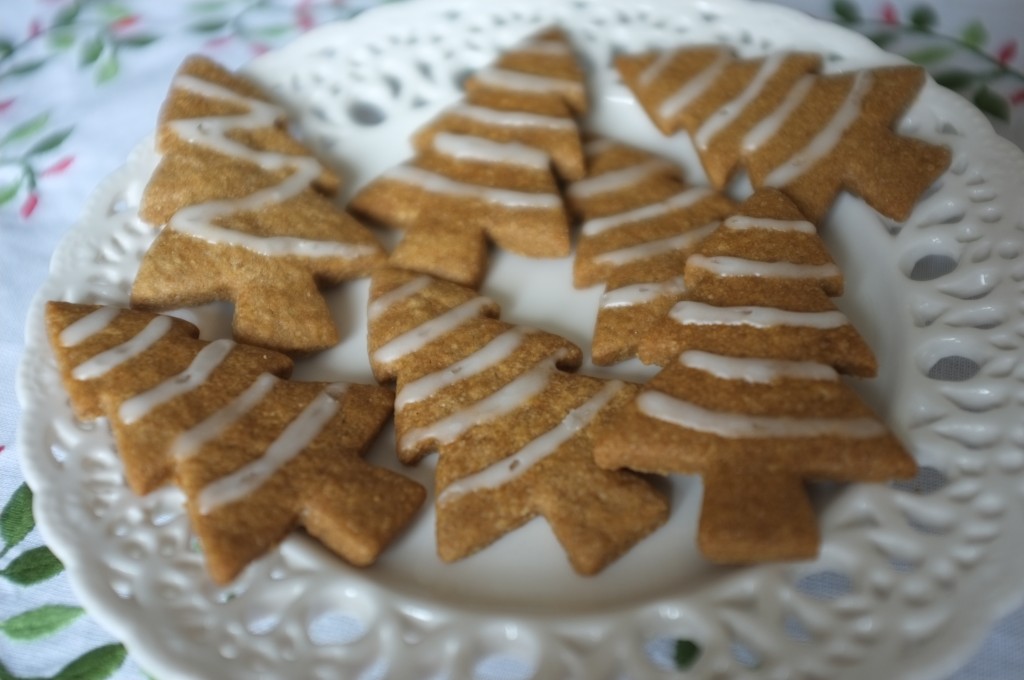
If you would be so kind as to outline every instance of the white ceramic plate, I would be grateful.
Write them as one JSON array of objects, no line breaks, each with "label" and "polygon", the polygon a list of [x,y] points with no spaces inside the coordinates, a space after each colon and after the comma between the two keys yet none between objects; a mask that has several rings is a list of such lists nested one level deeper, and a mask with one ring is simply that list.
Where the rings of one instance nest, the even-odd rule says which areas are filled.
[{"label": "white ceramic plate", "polygon": [[[1024,155],[994,135],[985,118],[958,97],[930,83],[900,125],[901,131],[953,148],[954,164],[903,226],[887,222],[851,196],[841,197],[826,226],[826,239],[847,276],[847,295],[839,302],[876,350],[882,376],[857,386],[925,466],[917,482],[896,487],[863,485],[817,489],[825,546],[816,562],[719,570],[703,562],[692,543],[701,491],[697,480],[675,479],[671,522],[598,577],[576,577],[541,519],[467,560],[446,566],[435,557],[431,511],[427,511],[370,570],[352,569],[298,534],[224,590],[209,584],[174,489],[137,499],[125,487],[106,423],[78,424],[71,414],[43,333],[41,309],[44,299],[125,303],[134,271],[151,235],[136,217],[139,195],[156,159],[147,144],[101,186],[53,258],[52,271],[31,312],[19,385],[24,414],[20,445],[41,528],[89,609],[157,678],[355,677],[365,672],[399,678],[488,676],[499,656],[542,678],[646,678],[672,672],[651,662],[675,638],[692,639],[702,650],[688,677],[851,678],[935,678],[953,669],[998,615],[1020,601],[1024,584],[1016,570],[1024,553],[1024,445],[1021,283],[1024,279]],[[851,32],[772,6],[742,2],[507,0],[491,3],[461,1],[399,3],[317,31],[251,64],[246,72],[276,91],[324,157],[345,170],[353,188],[409,155],[408,133],[459,96],[458,80],[527,33],[554,22],[567,28],[590,69],[594,106],[590,127],[683,160],[694,182],[702,181],[688,139],[658,136],[608,66],[614,51],[712,41],[728,43],[747,56],[787,48],[821,51],[831,71],[897,62]],[[600,289],[571,290],[571,260],[531,261],[498,253],[482,290],[503,304],[503,319],[557,331],[587,348]],[[371,381],[365,350],[366,280],[329,294],[345,338],[341,346],[301,363],[298,379]],[[212,305],[181,314],[198,322],[208,340],[228,333],[228,307]],[[396,468],[390,431],[370,454],[376,462]],[[630,362],[612,372],[642,381],[653,371]],[[431,487],[432,464],[407,471]]]}]

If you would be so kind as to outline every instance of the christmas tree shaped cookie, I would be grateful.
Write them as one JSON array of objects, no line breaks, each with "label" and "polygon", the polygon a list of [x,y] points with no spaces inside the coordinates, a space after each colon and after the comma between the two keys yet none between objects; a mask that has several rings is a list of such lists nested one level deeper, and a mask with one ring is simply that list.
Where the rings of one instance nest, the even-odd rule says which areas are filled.
[{"label": "christmas tree shaped cookie", "polygon": [[49,337],[76,414],[90,419],[104,414],[110,422],[128,482],[135,492],[145,494],[173,478],[186,493],[193,527],[202,542],[208,570],[218,583],[228,583],[249,563],[281,541],[298,524],[348,561],[359,566],[369,564],[412,518],[426,495],[421,486],[397,474],[368,464],[361,457],[392,412],[392,392],[376,386],[295,382],[283,379],[291,370],[291,360],[281,354],[224,340],[203,342],[192,324],[169,317],[111,307],[50,302],[46,312]]},{"label": "christmas tree shaped cookie", "polygon": [[896,220],[905,220],[921,194],[945,171],[950,161],[950,150],[896,133],[892,126],[913,102],[927,75],[920,67],[888,67],[841,74],[816,75],[819,58],[801,54],[780,54],[752,60],[739,60],[729,49],[718,46],[688,48],[618,58],[617,65],[624,79],[660,129],[667,134],[683,127],[689,132],[713,183],[723,187],[741,158],[754,185],[782,189],[811,221],[820,224],[839,191],[846,189],[859,196],[880,213]]},{"label": "christmas tree shaped cookie", "polygon": [[266,100],[254,85],[202,57],[188,59],[174,78],[161,118],[157,144],[164,155],[145,191],[140,215],[150,223],[163,227],[143,259],[132,289],[132,306],[149,311],[159,311],[227,299],[235,304],[234,333],[239,341],[290,352],[313,352],[335,345],[339,336],[319,288],[368,273],[385,255],[370,232],[334,206],[327,195],[337,188],[339,180],[284,131],[284,111]]},{"label": "christmas tree shaped cookie", "polygon": [[832,307],[828,296],[841,293],[842,279],[812,227],[781,192],[763,188],[741,206],[737,215],[728,218],[685,264],[687,299],[676,304],[668,318],[643,340],[640,357],[655,358],[665,367],[602,432],[594,455],[599,465],[610,469],[627,468],[643,472],[701,474],[706,485],[698,540],[703,553],[713,561],[738,562],[809,557],[816,554],[819,539],[815,517],[804,487],[804,480],[877,481],[914,475],[915,465],[899,443],[854,392],[840,380],[837,370],[867,376],[876,370],[873,355],[843,315]]},{"label": "christmas tree shaped cookie", "polygon": [[580,178],[584,172],[578,127],[572,114],[584,112],[586,104],[582,73],[564,35],[555,29],[538,34],[501,55],[493,65],[478,72],[467,80],[465,100],[446,110],[413,136],[417,154],[410,162],[390,169],[361,190],[353,199],[349,207],[379,224],[405,231],[390,260],[393,265],[474,287],[478,286],[486,270],[488,241],[513,253],[531,257],[562,257],[570,250],[568,222],[554,172],[565,178]]},{"label": "christmas tree shaped cookie", "polygon": [[683,351],[691,349],[715,352],[724,347],[734,356],[816,361],[836,367],[841,372],[863,377],[873,376],[877,369],[873,353],[845,315],[837,309],[829,296],[841,294],[842,279],[811,222],[806,221],[793,203],[777,190],[760,189],[702,243],[686,262],[684,279],[687,291],[685,298],[673,305],[667,316],[657,322],[640,342],[639,355],[642,361],[666,366]]},{"label": "christmas tree shaped cookie", "polygon": [[654,154],[606,138],[589,141],[585,147],[589,163],[588,177],[568,186],[567,197],[573,210],[583,223],[574,264],[574,283],[580,287],[607,281],[594,331],[592,351],[594,363],[604,365],[635,356],[638,342],[654,321],[664,316],[672,305],[683,296],[682,270],[687,257],[735,206],[721,193],[702,187],[688,187],[683,183],[680,169]]},{"label": "christmas tree shaped cookie", "polygon": [[499,321],[494,303],[461,286],[400,269],[381,269],[373,275],[369,309],[369,342],[371,362],[379,379],[397,378],[395,425],[400,459],[412,464],[431,451],[440,452],[436,470],[438,553],[444,561],[458,560],[479,550],[538,515],[545,517],[577,573],[595,574],[667,520],[667,500],[645,480],[632,474],[602,470],[593,463],[593,430],[636,394],[636,386],[568,373],[581,362],[581,351],[561,337]]}]

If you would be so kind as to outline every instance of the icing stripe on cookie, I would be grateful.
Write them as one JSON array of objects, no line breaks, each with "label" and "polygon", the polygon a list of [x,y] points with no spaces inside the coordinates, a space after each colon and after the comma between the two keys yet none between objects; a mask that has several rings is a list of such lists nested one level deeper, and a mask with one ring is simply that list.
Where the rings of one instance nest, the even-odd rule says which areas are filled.
[{"label": "icing stripe on cookie", "polygon": [[447,114],[470,119],[485,124],[506,127],[533,127],[559,129],[576,132],[577,128],[576,122],[570,117],[551,116],[526,112],[514,111],[509,111],[468,104],[459,104],[447,109]]},{"label": "icing stripe on cookie", "polygon": [[694,142],[697,148],[702,151],[706,151],[712,139],[719,133],[735,121],[747,106],[761,94],[769,80],[778,72],[788,55],[782,51],[771,55],[764,60],[751,80],[739,95],[721,107],[701,124],[694,135]]},{"label": "icing stripe on cookie", "polygon": [[486,307],[494,303],[486,297],[476,297],[439,315],[428,320],[416,327],[397,336],[376,350],[373,355],[373,360],[379,364],[388,365],[411,353],[418,351],[428,344],[453,330],[466,321],[479,316]]},{"label": "icing stripe on cookie", "polygon": [[886,430],[880,422],[869,417],[849,418],[797,418],[789,416],[767,416],[713,411],[657,391],[649,391],[641,394],[636,401],[639,411],[646,416],[688,429],[733,439],[748,438],[787,438],[839,437],[849,439],[869,439],[886,435]]},{"label": "icing stripe on cookie", "polygon": [[556,452],[558,448],[590,424],[597,415],[625,384],[618,381],[610,381],[596,394],[580,406],[570,411],[560,423],[513,454],[477,472],[452,482],[438,495],[438,505],[449,502],[466,494],[486,489],[496,488],[517,478],[550,455]]},{"label": "icing stripe on cookie", "polygon": [[108,327],[113,320],[120,314],[120,308],[105,306],[99,308],[74,322],[63,329],[59,336],[59,343],[65,347],[73,347],[79,344]]},{"label": "icing stripe on cookie", "polygon": [[676,56],[678,50],[668,50],[661,53],[642,71],[638,77],[637,81],[640,86],[646,88],[653,84],[657,79],[668,67],[672,62]]},{"label": "icing stripe on cookie", "polygon": [[512,47],[510,51],[514,53],[526,53],[550,56],[572,56],[572,50],[570,46],[559,40],[533,40],[520,43]]},{"label": "icing stripe on cookie", "polygon": [[668,315],[678,323],[684,325],[742,325],[763,328],[778,326],[792,326],[822,329],[838,328],[848,324],[848,319],[840,311],[810,312],[801,312],[789,311],[771,307],[747,306],[719,307],[692,301],[681,301],[674,306]]},{"label": "icing stripe on cookie", "polygon": [[509,357],[521,345],[525,335],[536,331],[525,327],[516,327],[497,336],[477,351],[455,363],[403,385],[396,396],[395,407],[396,412],[400,412],[408,404],[422,401],[439,390],[483,372],[497,365]]},{"label": "icing stripe on cookie", "polygon": [[170,449],[171,456],[179,460],[186,459],[196,454],[205,443],[216,438],[249,412],[269,393],[278,380],[275,376],[266,373],[261,375],[245,390],[225,406],[191,428],[179,434],[172,443]]},{"label": "icing stripe on cookie", "polygon": [[351,259],[373,254],[377,250],[371,246],[281,236],[264,237],[238,231],[215,224],[218,219],[239,212],[256,211],[268,205],[282,203],[305,191],[322,172],[322,165],[315,158],[253,149],[228,137],[230,130],[269,128],[285,116],[282,109],[262,100],[243,96],[225,87],[188,75],[177,75],[172,86],[209,98],[221,100],[249,108],[247,113],[176,120],[168,124],[185,141],[213,149],[225,155],[251,162],[268,171],[293,170],[280,184],[259,190],[240,199],[211,201],[182,208],[170,218],[168,227],[213,244],[239,246],[266,256],[333,257]]},{"label": "icing stripe on cookie", "polygon": [[693,187],[662,201],[619,213],[589,220],[583,224],[581,233],[586,236],[593,236],[621,226],[657,217],[690,207],[713,194],[712,190],[702,187]]},{"label": "icing stripe on cookie", "polygon": [[737,380],[754,383],[769,383],[782,378],[817,381],[839,381],[838,373],[829,365],[809,361],[798,361],[752,358],[742,358],[726,356],[695,350],[687,350],[680,355],[679,361],[682,365],[711,374],[725,380]]},{"label": "icing stripe on cookie", "polygon": [[501,143],[474,136],[440,132],[433,137],[433,148],[438,152],[455,159],[515,165],[544,170],[549,168],[550,158],[544,151],[516,142]]},{"label": "icing stripe on cookie", "polygon": [[157,316],[151,320],[143,330],[129,340],[96,355],[76,366],[70,373],[75,380],[90,380],[100,377],[121,364],[142,354],[169,332],[172,327],[171,317]]},{"label": "icing stripe on cookie", "polygon": [[681,112],[708,90],[733,60],[731,51],[722,47],[718,53],[701,72],[695,75],[660,104],[658,108],[658,114],[663,119],[671,119]]},{"label": "icing stripe on cookie", "polygon": [[604,292],[600,299],[600,309],[628,307],[645,304],[665,295],[680,295],[686,291],[686,287],[682,277],[677,277],[666,281],[634,284]]},{"label": "icing stripe on cookie", "polygon": [[561,209],[562,199],[557,194],[523,192],[489,187],[457,181],[436,173],[415,166],[398,165],[385,172],[381,177],[419,188],[427,192],[443,194],[459,197],[473,198],[514,208],[541,209]]},{"label": "icing stripe on cookie", "polygon": [[712,222],[679,235],[602,253],[594,257],[595,263],[619,266],[639,260],[646,259],[668,252],[684,250],[695,245],[711,233],[718,227],[719,223]]},{"label": "icing stripe on cookie", "polygon": [[418,293],[431,284],[432,280],[429,276],[418,276],[379,296],[368,304],[367,316],[369,321],[375,321],[388,309],[402,300],[406,299]]},{"label": "icing stripe on cookie", "polygon": [[575,94],[583,94],[583,85],[577,81],[538,75],[497,68],[486,68],[477,72],[474,76],[474,80],[488,86],[519,92],[560,94],[568,90]]},{"label": "icing stripe on cookie", "polygon": [[808,95],[815,81],[815,76],[805,75],[797,81],[781,103],[773,112],[764,118],[747,133],[742,142],[742,150],[748,153],[754,152],[775,135],[789,117]]},{"label": "icing stripe on cookie", "polygon": [[816,228],[811,222],[803,220],[783,220],[768,218],[756,218],[739,215],[735,215],[726,219],[723,224],[726,228],[734,230],[742,230],[757,229],[775,231],[784,231],[807,234],[816,234]]},{"label": "icing stripe on cookie", "polygon": [[695,253],[688,258],[686,266],[706,270],[723,277],[735,276],[740,277],[789,278],[808,278],[821,279],[841,276],[837,265],[830,263],[818,265],[787,262],[767,262],[727,256],[715,256],[709,257]]},{"label": "icing stripe on cookie", "polygon": [[528,401],[539,394],[548,386],[552,374],[558,361],[565,358],[566,354],[564,350],[559,350],[555,355],[542,360],[535,366],[489,395],[467,407],[440,419],[429,425],[409,430],[400,437],[399,449],[403,451],[411,450],[424,441],[432,440],[441,445],[453,442],[469,429],[501,417],[521,407]]},{"label": "icing stripe on cookie", "polygon": [[202,489],[198,497],[199,513],[206,515],[224,505],[234,502],[250,494],[261,486],[279,470],[297,456],[316,439],[340,408],[338,400],[347,389],[347,385],[336,382],[317,395],[268,447],[264,455]]},{"label": "icing stripe on cookie", "polygon": [[597,195],[627,188],[643,180],[647,179],[649,175],[659,171],[665,171],[674,169],[672,165],[662,159],[652,159],[639,164],[601,174],[575,182],[569,186],[567,193],[574,198],[588,198]]},{"label": "icing stripe on cookie", "polygon": [[204,384],[215,369],[219,366],[233,349],[235,343],[227,339],[219,339],[209,344],[199,351],[187,369],[144,392],[122,402],[119,408],[119,417],[125,424],[130,425],[144,417],[155,408]]},{"label": "icing stripe on cookie", "polygon": [[785,162],[771,171],[764,181],[764,186],[783,187],[795,180],[833,151],[846,131],[861,115],[863,99],[871,91],[874,80],[870,72],[862,71],[857,73],[851,88],[840,107],[822,130],[817,133],[810,143]]}]

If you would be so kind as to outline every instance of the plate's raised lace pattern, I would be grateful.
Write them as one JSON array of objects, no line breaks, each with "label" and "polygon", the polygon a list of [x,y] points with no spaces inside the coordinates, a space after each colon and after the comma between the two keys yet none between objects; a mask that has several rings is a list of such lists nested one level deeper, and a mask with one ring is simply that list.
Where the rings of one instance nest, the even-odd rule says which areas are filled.
[{"label": "plate's raised lace pattern", "polygon": [[[608,574],[585,583],[556,560],[530,584],[515,583],[514,571],[501,572],[499,559],[447,566],[434,563],[429,511],[394,559],[363,573],[345,566],[297,536],[222,591],[210,585],[174,489],[137,499],[126,489],[106,423],[80,424],[72,417],[42,330],[41,300],[124,303],[141,253],[153,236],[135,215],[142,186],[156,159],[146,145],[97,191],[82,220],[55,254],[52,274],[32,312],[19,388],[24,408],[22,449],[42,528],[88,605],[157,677],[357,677],[362,671],[386,669],[392,677],[474,677],[493,656],[516,657],[538,678],[642,678],[660,672],[648,653],[675,637],[696,641],[702,652],[687,678],[842,678],[942,675],[961,659],[996,616],[1024,596],[1018,567],[1024,554],[1024,257],[1024,155],[995,136],[983,117],[957,97],[931,83],[901,123],[900,131],[952,147],[954,164],[903,225],[881,219],[853,197],[842,197],[828,221],[825,237],[847,277],[847,294],[840,304],[878,352],[882,376],[857,387],[906,442],[923,467],[917,479],[903,484],[815,488],[825,536],[821,558],[812,563],[714,571],[701,564],[692,545],[696,490],[688,479],[676,483],[672,522]],[[588,64],[596,98],[593,127],[657,149],[663,147],[608,66],[614,52],[689,42],[722,42],[750,55],[787,47],[825,52],[829,70],[884,64],[894,60],[853,34],[771,6],[730,1],[707,3],[535,0],[482,3],[465,0],[394,5],[321,30],[250,65],[248,72],[277,92],[309,139],[358,185],[408,155],[407,133],[455,98],[463,76],[524,35],[554,21],[567,27]],[[210,338],[226,335],[228,313],[215,305],[185,312]],[[668,151],[683,156],[693,181],[699,177],[691,150],[673,140]],[[592,307],[580,315],[579,333],[589,333],[597,297],[583,295]],[[365,289],[335,298],[335,304],[365,305]],[[548,540],[536,526],[515,541]],[[546,555],[515,545],[506,555]],[[509,308],[515,285],[497,295]],[[511,312],[529,322],[527,305]]]}]

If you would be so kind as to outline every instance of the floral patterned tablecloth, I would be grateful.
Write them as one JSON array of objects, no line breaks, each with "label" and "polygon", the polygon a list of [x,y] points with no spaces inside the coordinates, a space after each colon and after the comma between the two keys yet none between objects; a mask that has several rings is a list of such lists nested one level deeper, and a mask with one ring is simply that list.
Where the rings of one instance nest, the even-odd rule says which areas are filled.
[{"label": "floral patterned tablecloth", "polygon": [[[50,255],[99,181],[120,165],[139,140],[150,133],[172,72],[184,56],[198,50],[234,68],[324,22],[344,19],[383,0],[198,0],[187,2],[145,2],[141,0],[6,0],[0,12],[0,374],[0,680],[53,678],[84,680],[145,677],[123,646],[101,629],[77,603],[59,562],[43,544],[33,522],[30,493],[19,468],[15,440],[19,409],[13,383],[23,348],[24,322],[31,297],[47,276]],[[1018,36],[1024,36],[1024,4],[1019,0],[932,0],[928,3],[867,0],[788,0],[782,3],[849,26],[885,47],[927,67],[940,83],[960,92],[988,115],[999,133],[1024,146],[1024,58]],[[957,680],[1016,679],[1024,676],[1024,608],[998,623],[975,656],[954,676]]]}]

